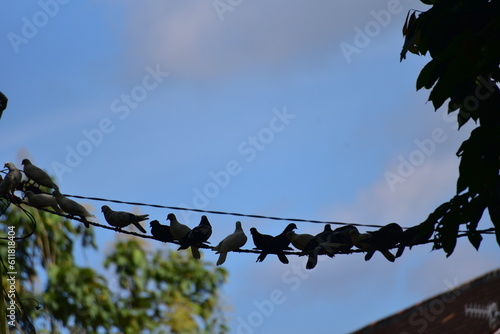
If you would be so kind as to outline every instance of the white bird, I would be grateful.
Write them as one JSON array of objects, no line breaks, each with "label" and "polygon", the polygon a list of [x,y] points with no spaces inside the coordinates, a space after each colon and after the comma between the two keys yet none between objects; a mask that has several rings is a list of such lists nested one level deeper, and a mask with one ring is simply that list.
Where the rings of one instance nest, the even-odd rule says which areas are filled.
[{"label": "white bird", "polygon": [[174,239],[179,241],[185,237],[191,230],[189,227],[183,224],[179,223],[176,217],[173,213],[169,213],[167,217],[167,219],[171,222],[170,226],[170,230],[172,235]]},{"label": "white bird", "polygon": [[90,225],[86,219],[86,217],[95,217],[94,215],[87,211],[87,209],[82,205],[62,195],[58,190],[54,190],[53,195],[55,196],[57,203],[62,210],[67,213],[71,215],[80,217],[84,221],[83,223],[88,229]]},{"label": "white bird", "polygon": [[52,195],[51,194],[43,193],[36,194],[31,191],[26,191],[25,193],[25,197],[26,197],[29,204],[39,209],[49,207],[53,209],[55,211],[59,213],[65,212],[61,210],[58,205],[57,202],[56,198]]},{"label": "white bird", "polygon": [[225,262],[228,252],[236,250],[242,247],[247,241],[247,237],[244,232],[240,221],[237,221],[235,231],[222,240],[218,245],[213,248],[216,252],[216,254],[220,254],[218,260],[216,264],[219,265],[223,264]]},{"label": "white bird", "polygon": [[5,179],[7,179],[10,184],[10,189],[9,189],[11,193],[15,193],[14,192],[21,181],[22,175],[21,173],[12,162],[9,162],[5,163],[4,167],[8,167],[9,171],[6,176]]},{"label": "white bird", "polygon": [[32,164],[29,159],[25,159],[21,162],[24,166],[24,172],[28,178],[34,181],[38,184],[46,187],[56,189],[54,190],[59,190],[59,187],[54,183],[52,179],[45,171],[38,167]]},{"label": "white bird", "polygon": [[149,214],[141,215],[136,215],[128,212],[122,211],[114,211],[108,206],[104,204],[101,209],[108,224],[117,228],[120,229],[129,225],[132,224],[142,232],[146,234],[146,230],[141,226],[139,222],[149,219]]}]

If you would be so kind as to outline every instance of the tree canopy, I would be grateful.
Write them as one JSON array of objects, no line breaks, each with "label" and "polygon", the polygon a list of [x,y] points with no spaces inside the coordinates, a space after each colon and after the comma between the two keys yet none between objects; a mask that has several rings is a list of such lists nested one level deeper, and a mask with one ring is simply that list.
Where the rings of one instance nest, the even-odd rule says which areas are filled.
[{"label": "tree canopy", "polygon": [[[226,328],[221,309],[219,290],[227,277],[226,271],[204,261],[195,260],[185,252],[177,252],[166,247],[153,248],[145,241],[128,237],[118,238],[109,252],[105,256],[103,263],[106,273],[98,272],[96,262],[90,267],[80,264],[75,257],[75,251],[98,250],[93,229],[87,229],[79,222],[76,228],[71,221],[46,212],[14,205],[8,207],[2,202],[6,210],[0,221],[0,233],[7,236],[9,229],[15,230],[15,269],[2,270],[2,283],[7,281],[6,272],[15,272],[15,283],[16,323],[23,333],[41,333],[199,333],[225,332]],[[8,294],[3,294],[6,301],[10,299]],[[2,258],[4,264],[9,262]]]},{"label": "tree canopy", "polygon": [[405,59],[407,52],[419,55],[429,54],[432,59],[424,66],[416,81],[416,90],[424,88],[430,90],[429,98],[436,110],[447,102],[447,113],[456,113],[459,129],[472,119],[478,125],[458,149],[457,154],[460,160],[456,194],[450,201],[443,204],[424,222],[435,227],[437,236],[434,247],[445,251],[448,256],[452,254],[456,244],[459,227],[464,224],[467,228],[469,241],[478,250],[482,237],[477,232],[478,224],[487,208],[496,231],[497,241],[500,245],[500,182],[499,176],[500,158],[500,92],[498,84],[500,80],[500,45],[498,41],[500,26],[500,2],[485,0],[421,0],[431,8],[423,12],[413,10],[408,13],[403,29],[405,40],[401,54],[401,60]]}]

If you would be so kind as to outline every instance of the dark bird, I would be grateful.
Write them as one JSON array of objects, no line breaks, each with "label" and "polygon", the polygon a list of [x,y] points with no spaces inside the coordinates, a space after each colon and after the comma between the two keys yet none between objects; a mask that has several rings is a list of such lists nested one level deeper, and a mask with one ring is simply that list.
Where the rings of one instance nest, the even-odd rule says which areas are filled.
[{"label": "dark bird", "polygon": [[108,224],[117,228],[120,229],[127,226],[131,224],[133,225],[143,233],[147,233],[145,229],[140,225],[140,222],[148,219],[149,215],[148,214],[142,215],[136,215],[128,212],[122,211],[114,211],[108,206],[104,204],[101,209]]},{"label": "dark bird", "polygon": [[214,251],[216,251],[216,254],[220,254],[217,263],[217,267],[225,262],[228,252],[236,250],[242,247],[247,241],[247,237],[244,232],[240,221],[237,221],[236,224],[235,231],[222,240],[218,245],[213,248]]},{"label": "dark bird", "polygon": [[418,225],[412,227],[404,231],[403,232],[399,246],[396,254],[396,258],[400,257],[403,253],[406,246],[407,247],[412,248],[412,246],[422,244],[427,242],[432,236],[434,232],[434,224],[426,224],[425,222]]},{"label": "dark bird", "polygon": [[323,231],[315,235],[311,241],[305,246],[300,255],[302,256],[308,254],[312,251],[319,245],[327,241],[327,239],[328,235],[332,233],[333,231],[330,224],[326,224],[324,227]]},{"label": "dark bird", "polygon": [[370,260],[373,255],[376,251],[380,251],[389,262],[394,262],[395,258],[393,254],[388,250],[395,247],[400,242],[403,235],[403,231],[401,227],[396,223],[391,223],[387,225],[380,228],[379,230],[365,233],[360,235],[358,242],[364,243],[367,251],[365,258],[366,261]]},{"label": "dark bird", "polygon": [[1,92],[0,93],[0,119],[2,116],[3,112],[7,107],[8,102],[8,98]]},{"label": "dark bird", "polygon": [[288,232],[292,231],[298,227],[293,223],[291,223],[285,228],[283,232],[276,236],[273,236],[259,233],[256,228],[251,228],[250,230],[255,245],[255,249],[262,250],[256,262],[261,262],[265,259],[268,254],[276,254],[281,262],[285,264],[289,263],[288,259],[284,253],[284,250],[292,250],[289,246],[290,242],[286,235]]},{"label": "dark bird", "polygon": [[317,234],[306,247],[300,255],[308,255],[308,260],[306,265],[306,269],[313,269],[317,264],[319,255],[325,254],[332,258],[337,252],[346,252],[350,250],[354,244],[353,240],[353,236],[359,234],[357,227],[350,225],[343,226],[331,231],[331,226],[328,224],[321,233]]},{"label": "dark bird", "polygon": [[208,241],[212,233],[212,228],[206,216],[202,215],[199,225],[190,230],[180,241],[180,246],[178,250],[185,249],[191,247],[192,256],[196,259],[200,259],[201,257],[198,246],[203,243]]},{"label": "dark bird", "polygon": [[151,235],[156,239],[163,242],[171,242],[175,240],[172,235],[170,230],[170,226],[160,224],[158,220],[154,220],[150,222],[151,231]]},{"label": "dark bird", "polygon": [[23,159],[21,164],[25,167],[23,170],[27,177],[32,180],[39,185],[40,185],[57,190],[60,188],[54,183],[52,179],[45,171],[38,167],[32,164],[29,159]]}]

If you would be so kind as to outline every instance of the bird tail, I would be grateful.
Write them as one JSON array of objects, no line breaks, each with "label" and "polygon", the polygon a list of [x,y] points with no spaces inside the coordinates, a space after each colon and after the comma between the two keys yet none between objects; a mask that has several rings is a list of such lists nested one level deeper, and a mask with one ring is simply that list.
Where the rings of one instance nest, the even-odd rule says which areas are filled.
[{"label": "bird tail", "polygon": [[369,261],[372,257],[375,252],[375,250],[373,249],[369,249],[366,254],[365,257],[365,261]]},{"label": "bird tail", "polygon": [[285,254],[281,252],[278,252],[277,255],[279,259],[282,263],[287,264],[289,263],[289,261]]},{"label": "bird tail", "polygon": [[143,233],[147,233],[145,229],[137,222],[134,222],[133,225],[137,228]]},{"label": "bird tail", "polygon": [[317,266],[318,258],[318,251],[316,248],[312,253],[308,255],[308,260],[306,264],[306,269],[310,270],[311,269],[315,268],[316,264]]},{"label": "bird tail", "polygon": [[217,266],[222,265],[225,261],[227,257],[227,252],[221,252],[219,256],[219,258],[217,262],[216,261]]},{"label": "bird tail", "polygon": [[383,250],[381,251],[384,256],[388,261],[393,262],[395,261],[395,256],[389,251],[387,250]]},{"label": "bird tail", "polygon": [[405,247],[405,245],[401,244],[403,245],[400,245],[398,249],[395,257],[397,258],[401,256],[403,254]]},{"label": "bird tail", "polygon": [[197,247],[191,246],[191,248],[192,256],[196,259],[200,259],[201,257],[201,255],[199,249]]},{"label": "bird tail", "polygon": [[64,212],[58,205],[54,205],[53,207],[52,205],[52,209],[56,212],[62,214],[64,214]]},{"label": "bird tail", "polygon": [[146,214],[142,215],[137,215],[137,218],[141,220],[140,221],[146,220],[149,219],[149,214]]},{"label": "bird tail", "polygon": [[260,253],[256,261],[257,262],[263,262],[267,255],[268,254],[263,252],[261,253]]}]

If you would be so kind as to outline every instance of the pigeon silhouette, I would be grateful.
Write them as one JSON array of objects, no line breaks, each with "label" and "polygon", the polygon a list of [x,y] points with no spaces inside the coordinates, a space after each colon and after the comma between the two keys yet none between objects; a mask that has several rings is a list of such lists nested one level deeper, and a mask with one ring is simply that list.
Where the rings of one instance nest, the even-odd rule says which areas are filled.
[{"label": "pigeon silhouette", "polygon": [[396,254],[396,258],[400,257],[403,253],[406,246],[407,247],[412,248],[412,246],[422,244],[427,242],[432,236],[434,232],[434,224],[426,224],[425,222],[418,225],[412,227],[404,231],[403,232],[399,246]]},{"label": "pigeon silhouette", "polygon": [[351,225],[343,226],[331,231],[331,227],[328,223],[322,232],[316,235],[306,247],[300,255],[308,255],[308,260],[306,264],[306,269],[313,269],[317,264],[319,255],[327,255],[332,258],[336,253],[349,251],[353,245],[352,234],[358,233],[357,228]]},{"label": "pigeon silhouette", "polygon": [[177,250],[186,249],[191,247],[192,256],[196,259],[200,259],[201,257],[198,246],[204,242],[207,242],[210,237],[212,233],[212,228],[206,216],[202,215],[199,225],[190,230],[180,241],[180,246]]},{"label": "pigeon silhouette", "polygon": [[85,227],[89,228],[90,224],[88,222],[86,218],[89,217],[96,217],[88,211],[85,207],[77,202],[70,199],[61,194],[57,189],[52,192],[56,199],[57,203],[62,210],[70,215],[80,217],[83,221]]},{"label": "pigeon silhouette", "polygon": [[311,241],[304,248],[300,254],[300,256],[306,255],[310,253],[321,244],[327,241],[327,239],[328,235],[332,233],[333,231],[330,224],[326,224],[324,227],[323,231],[315,235]]},{"label": "pigeon silhouette", "polygon": [[359,231],[355,226],[351,225],[347,225],[338,228],[332,231],[326,238],[326,242],[320,244],[320,247],[325,251],[327,255],[332,256],[336,253],[343,252],[348,252],[354,245],[354,237],[359,235]]},{"label": "pigeon silhouette", "polygon": [[131,224],[133,225],[143,233],[147,233],[145,229],[140,225],[140,222],[148,219],[149,215],[148,214],[140,215],[135,215],[135,214],[123,211],[113,211],[109,206],[105,205],[101,207],[101,209],[108,224],[117,228],[118,230]]},{"label": "pigeon silhouette", "polygon": [[222,240],[218,245],[213,248],[214,251],[216,251],[216,254],[220,254],[216,264],[218,266],[224,263],[227,257],[227,253],[238,249],[245,245],[247,241],[247,237],[244,232],[240,221],[237,221],[236,224],[235,231]]},{"label": "pigeon silhouette", "polygon": [[32,180],[39,185],[40,185],[57,190],[60,188],[54,183],[52,179],[45,171],[31,163],[30,159],[23,159],[22,164],[24,167],[24,172],[27,177]]},{"label": "pigeon silhouette", "polygon": [[362,241],[368,244],[367,253],[365,256],[366,261],[370,260],[373,255],[376,251],[380,251],[388,261],[395,262],[395,256],[388,250],[395,247],[400,242],[403,235],[403,231],[401,227],[396,223],[391,223],[382,227],[378,231],[367,232],[368,238]]},{"label": "pigeon silhouette", "polygon": [[172,235],[170,230],[170,226],[160,224],[158,220],[154,220],[150,222],[151,231],[151,235],[156,239],[163,242],[171,242],[175,240]]},{"label": "pigeon silhouette", "polygon": [[53,195],[45,193],[41,193],[35,194],[33,191],[29,190],[25,192],[25,197],[26,197],[29,204],[36,208],[40,209],[49,207],[51,208],[56,212],[60,213],[64,213],[64,211],[58,206],[56,198]]},{"label": "pigeon silhouette", "polygon": [[251,228],[250,231],[252,235],[253,240],[256,247],[254,248],[261,250],[256,262],[261,262],[265,259],[268,254],[276,254],[280,261],[285,264],[289,263],[288,259],[284,253],[284,250],[292,250],[289,246],[290,242],[286,235],[289,232],[297,228],[297,227],[294,223],[290,223],[283,231],[283,232],[276,236],[271,236],[266,234],[262,234],[258,232],[256,228]]}]

